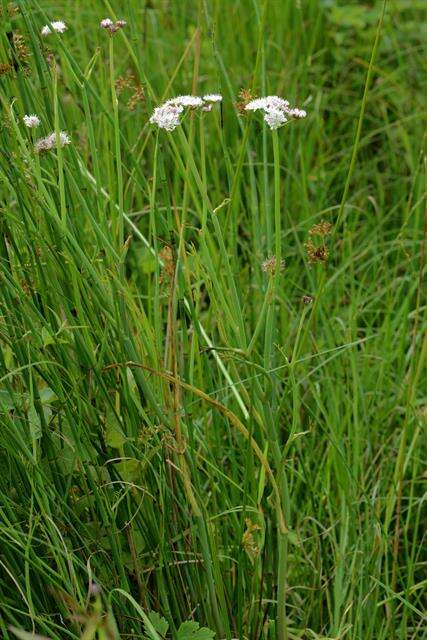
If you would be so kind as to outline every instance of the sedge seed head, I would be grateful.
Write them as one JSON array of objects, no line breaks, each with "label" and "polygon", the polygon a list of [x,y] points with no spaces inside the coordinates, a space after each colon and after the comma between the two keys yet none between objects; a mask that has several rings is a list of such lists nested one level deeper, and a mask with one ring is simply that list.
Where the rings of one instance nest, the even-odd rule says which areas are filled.
[{"label": "sedge seed head", "polygon": [[310,240],[304,244],[307,253],[308,259],[311,264],[318,263],[325,263],[329,256],[329,250],[327,246],[323,244],[319,246],[316,245]]},{"label": "sedge seed head", "polygon": [[[264,260],[261,266],[262,270],[266,273],[271,274],[275,274],[278,267],[278,262],[276,256],[272,255],[274,256],[270,256],[265,260]],[[279,265],[280,271],[284,270],[286,266],[285,260],[281,260]]]},{"label": "sedge seed head", "polygon": [[310,236],[317,236],[324,237],[330,234],[330,233],[332,229],[332,225],[329,221],[322,220],[321,221],[313,226],[308,232]]}]

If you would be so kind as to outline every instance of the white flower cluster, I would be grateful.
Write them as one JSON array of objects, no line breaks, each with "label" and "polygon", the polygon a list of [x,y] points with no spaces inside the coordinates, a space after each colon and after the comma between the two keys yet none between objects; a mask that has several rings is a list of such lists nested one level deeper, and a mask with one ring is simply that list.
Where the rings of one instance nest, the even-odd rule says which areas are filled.
[{"label": "white flower cluster", "polygon": [[277,129],[288,121],[289,118],[306,118],[306,111],[298,108],[290,108],[289,101],[286,100],[277,96],[265,96],[267,97],[258,98],[251,101],[245,106],[245,110],[250,111],[260,110],[264,112],[264,120],[271,129]]},{"label": "white flower cluster", "polygon": [[[38,140],[35,144],[35,149],[38,153],[50,150],[56,147],[56,134],[57,133],[53,132],[45,137]],[[71,144],[71,141],[67,133],[62,130],[59,134],[59,142],[61,147]]]},{"label": "white flower cluster", "polygon": [[36,115],[34,114],[30,114],[32,115],[24,115],[23,117],[23,121],[26,127],[31,128],[35,128],[39,126],[41,121],[40,122],[40,118]]},{"label": "white flower cluster", "polygon": [[111,35],[115,34],[118,30],[122,29],[127,24],[125,20],[118,20],[114,23],[110,18],[106,18],[102,20],[101,19],[100,26],[102,28],[108,30]]},{"label": "white flower cluster", "polygon": [[222,101],[222,95],[218,94],[207,94],[202,97],[203,101],[209,103],[217,103]]},{"label": "white flower cluster", "polygon": [[173,131],[181,122],[180,117],[185,108],[200,108],[204,111],[211,111],[213,104],[223,101],[221,94],[208,94],[202,97],[189,95],[182,95],[168,100],[163,104],[155,109],[150,119],[150,123],[168,131]]},{"label": "white flower cluster", "polygon": [[53,32],[51,31],[54,31],[61,34],[65,32],[67,28],[66,24],[62,21],[54,21],[47,25],[43,26],[41,33],[42,36],[47,36]]}]

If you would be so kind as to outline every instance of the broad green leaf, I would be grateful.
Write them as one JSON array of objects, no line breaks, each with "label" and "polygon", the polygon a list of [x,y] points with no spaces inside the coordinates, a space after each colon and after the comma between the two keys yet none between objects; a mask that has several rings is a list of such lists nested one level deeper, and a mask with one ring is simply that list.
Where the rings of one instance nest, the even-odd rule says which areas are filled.
[{"label": "broad green leaf", "polygon": [[120,423],[114,411],[109,407],[107,410],[105,418],[105,440],[108,445],[114,448],[120,448],[126,441],[126,437],[123,432],[121,428]]},{"label": "broad green leaf", "polygon": [[33,440],[37,440],[41,438],[42,434],[41,424],[41,420],[37,412],[33,403],[31,403],[28,409],[27,414],[30,429],[30,433]]},{"label": "broad green leaf", "polygon": [[16,407],[16,403],[14,397],[8,390],[4,389],[3,389],[1,390],[0,391],[0,408],[6,411],[8,411],[15,408]]},{"label": "broad green leaf", "polygon": [[161,617],[158,613],[154,611],[150,611],[148,614],[150,621],[157,632],[163,637],[165,637],[169,627],[169,624],[165,618]]},{"label": "broad green leaf", "polygon": [[54,339],[49,332],[45,327],[42,327],[41,334],[42,342],[44,347],[48,346],[55,343]]},{"label": "broad green leaf", "polygon": [[136,483],[140,480],[140,462],[135,459],[125,459],[120,462],[116,465],[124,481]]},{"label": "broad green leaf", "polygon": [[114,448],[119,448],[126,442],[126,438],[117,425],[107,426],[105,434],[105,440],[108,445]]},{"label": "broad green leaf", "polygon": [[49,404],[57,400],[57,396],[53,390],[49,387],[44,387],[40,389],[39,390],[39,394],[42,404]]},{"label": "broad green leaf", "polygon": [[199,622],[190,621],[186,621],[180,625],[177,634],[177,640],[211,640],[215,637],[215,632],[205,627],[200,627]]}]

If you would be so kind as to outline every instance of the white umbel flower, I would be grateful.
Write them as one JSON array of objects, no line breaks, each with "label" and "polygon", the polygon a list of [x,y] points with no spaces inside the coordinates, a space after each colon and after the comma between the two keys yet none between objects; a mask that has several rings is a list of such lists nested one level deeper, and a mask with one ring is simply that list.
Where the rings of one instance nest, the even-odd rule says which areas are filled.
[{"label": "white umbel flower", "polygon": [[165,105],[177,106],[184,107],[191,107],[195,108],[199,107],[203,105],[203,101],[201,97],[190,95],[181,95],[166,101]]},{"label": "white umbel flower", "polygon": [[290,108],[289,101],[274,95],[255,99],[250,101],[245,107],[245,110],[252,111],[262,110],[264,113],[264,120],[271,129],[277,129],[288,121],[289,118],[305,118],[307,114],[304,110],[297,108]]},{"label": "white umbel flower", "polygon": [[269,109],[264,111],[264,120],[272,130],[278,128],[286,123],[287,119],[282,110],[276,109]]},{"label": "white umbel flower", "polygon": [[26,127],[31,128],[35,128],[39,126],[40,124],[40,119],[37,115],[33,114],[29,115],[24,115],[23,117],[23,121]]},{"label": "white umbel flower", "polygon": [[42,28],[41,33],[42,36],[46,36],[53,32],[54,31],[58,33],[64,33],[67,29],[67,28],[66,24],[62,21],[54,21],[49,24],[51,25],[46,25]]},{"label": "white umbel flower", "polygon": [[150,123],[158,126],[158,127],[167,131],[173,131],[176,127],[180,125],[180,115],[183,111],[183,107],[167,103],[157,108],[156,107],[150,119]]},{"label": "white umbel flower", "polygon": [[214,103],[222,101],[222,97],[218,94],[208,94],[202,98],[198,96],[190,95],[181,95],[170,99],[160,106],[155,109],[150,119],[150,123],[168,131],[173,131],[181,122],[180,117],[184,110],[190,108],[197,109],[199,108],[203,111],[210,111]]},{"label": "white umbel flower", "polygon": [[221,102],[223,98],[222,95],[218,94],[206,94],[208,95],[204,95],[202,99],[203,99],[204,102],[212,103],[216,103]]},{"label": "white umbel flower", "polygon": [[249,102],[245,107],[246,110],[251,111],[261,110],[265,111],[273,109],[277,109],[288,113],[289,107],[289,102],[277,96],[273,95],[255,99]]},{"label": "white umbel flower", "polygon": [[[52,132],[52,133],[45,137],[38,140],[35,144],[35,149],[37,152],[41,152],[50,150],[56,147],[56,132]],[[59,143],[61,147],[63,147],[70,144],[71,142],[69,135],[66,132],[62,131],[59,134]]]},{"label": "white umbel flower", "polygon": [[106,18],[100,21],[100,27],[108,31],[109,31],[110,35],[114,35],[117,31],[123,28],[127,24],[125,20],[121,19],[114,22],[109,18]]},{"label": "white umbel flower", "polygon": [[245,110],[249,111],[264,110],[267,108],[267,99],[265,98],[258,98],[252,100],[245,105]]}]

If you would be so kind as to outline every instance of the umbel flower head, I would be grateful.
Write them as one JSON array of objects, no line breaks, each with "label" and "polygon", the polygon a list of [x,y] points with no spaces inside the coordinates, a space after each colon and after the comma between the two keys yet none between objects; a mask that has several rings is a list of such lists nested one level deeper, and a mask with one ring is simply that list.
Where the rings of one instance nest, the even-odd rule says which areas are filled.
[{"label": "umbel flower head", "polygon": [[189,107],[196,108],[203,105],[203,101],[201,97],[190,95],[180,95],[165,102],[164,105],[177,106],[184,107],[182,108]]},{"label": "umbel flower head", "polygon": [[110,35],[114,35],[117,31],[123,28],[127,24],[125,20],[118,20],[114,23],[110,18],[106,18],[100,21],[100,27],[108,31],[109,31]]},{"label": "umbel flower head", "polygon": [[222,100],[222,96],[218,94],[208,94],[202,97],[190,95],[181,95],[168,100],[160,106],[155,108],[149,122],[167,131],[172,131],[182,123],[180,117],[186,108],[190,108],[195,109],[200,108],[205,111],[211,111],[213,103],[217,103]]},{"label": "umbel flower head", "polygon": [[294,107],[295,108],[290,108],[289,101],[274,95],[253,99],[245,105],[245,111],[254,111],[261,110],[264,114],[264,120],[271,129],[276,129],[282,126],[291,118],[305,118],[307,114],[305,110]]},{"label": "umbel flower head", "polygon": [[[52,149],[56,147],[56,132],[52,132],[52,133],[45,137],[38,140],[35,144],[35,150],[39,153],[47,151]],[[71,141],[67,133],[62,130],[59,134],[59,143],[61,147],[71,144]]]},{"label": "umbel flower head", "polygon": [[184,109],[182,106],[176,106],[165,104],[159,107],[155,108],[153,113],[150,119],[150,123],[158,126],[158,127],[167,131],[173,131],[180,123],[180,115]]},{"label": "umbel flower head", "polygon": [[24,115],[23,117],[23,121],[26,127],[31,128],[35,128],[39,126],[40,124],[40,119],[37,115],[33,114],[29,115]]},{"label": "umbel flower head", "polygon": [[214,105],[215,104],[220,103],[222,100],[222,95],[218,94],[205,94],[202,99],[204,104],[203,103],[202,110],[205,111],[211,111]]},{"label": "umbel flower head", "polygon": [[66,24],[62,21],[54,21],[47,25],[43,26],[41,33],[42,36],[47,36],[53,32],[51,31],[54,31],[58,33],[64,33],[67,29],[67,28]]}]

